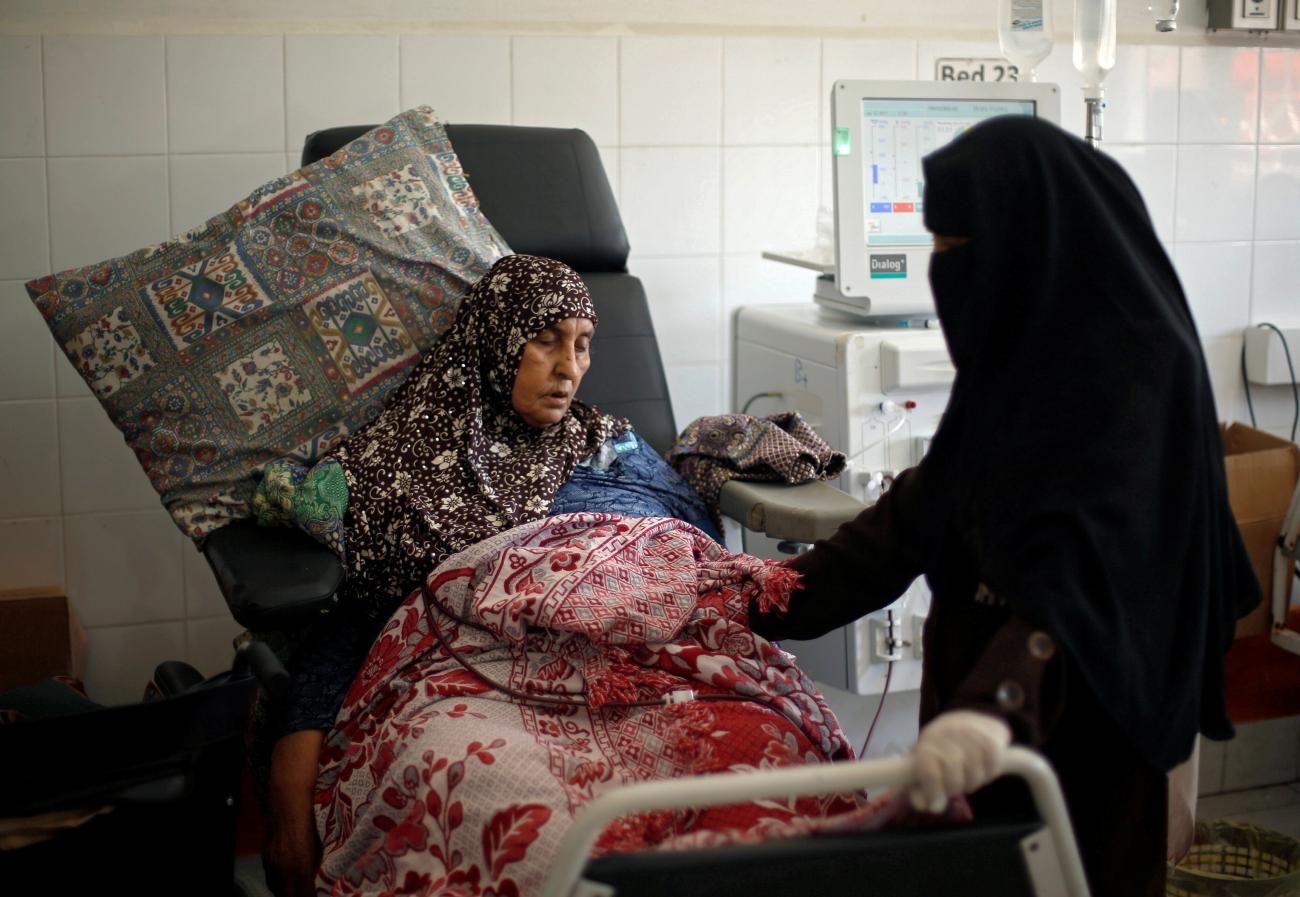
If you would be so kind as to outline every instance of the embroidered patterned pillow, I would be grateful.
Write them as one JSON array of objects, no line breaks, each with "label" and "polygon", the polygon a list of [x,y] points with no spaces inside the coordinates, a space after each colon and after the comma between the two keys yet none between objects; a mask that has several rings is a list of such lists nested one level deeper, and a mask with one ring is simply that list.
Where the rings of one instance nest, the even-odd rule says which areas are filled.
[{"label": "embroidered patterned pillow", "polygon": [[261,187],[243,201],[178,239],[110,260],[32,281],[26,286],[54,336],[122,433],[181,530],[196,539],[238,517],[248,516],[258,471],[270,460],[287,457],[309,463],[378,413],[389,393],[450,324],[461,296],[508,248],[481,213],[443,127],[427,106],[401,114],[320,161]]}]

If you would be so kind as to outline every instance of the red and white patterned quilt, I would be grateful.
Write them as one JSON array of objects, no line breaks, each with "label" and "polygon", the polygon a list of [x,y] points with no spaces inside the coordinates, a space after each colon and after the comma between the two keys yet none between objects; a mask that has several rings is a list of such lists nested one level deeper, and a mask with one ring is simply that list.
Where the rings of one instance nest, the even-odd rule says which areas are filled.
[{"label": "red and white patterned quilt", "polygon": [[[317,887],[331,894],[519,895],[537,893],[574,814],[606,790],[634,781],[848,759],[853,755],[833,714],[790,655],[749,631],[746,611],[752,598],[782,606],[797,583],[792,570],[728,552],[682,521],[583,513],[553,517],[509,530],[451,558],[429,577],[428,592],[409,595],[378,638],[325,744],[315,803],[324,856]],[[805,798],[627,817],[605,831],[595,852],[753,840],[798,832],[847,813],[860,821],[873,809],[858,795]],[[665,705],[664,694],[693,690],[697,699]]]}]

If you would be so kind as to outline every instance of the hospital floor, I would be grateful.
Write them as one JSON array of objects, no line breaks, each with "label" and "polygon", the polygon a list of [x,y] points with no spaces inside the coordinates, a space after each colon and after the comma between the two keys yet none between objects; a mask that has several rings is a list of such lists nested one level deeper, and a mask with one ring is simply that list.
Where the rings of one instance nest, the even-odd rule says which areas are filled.
[{"label": "hospital floor", "polygon": [[1197,801],[1197,818],[1201,821],[1230,820],[1253,825],[1300,839],[1300,781],[1286,784],[1202,797]]}]

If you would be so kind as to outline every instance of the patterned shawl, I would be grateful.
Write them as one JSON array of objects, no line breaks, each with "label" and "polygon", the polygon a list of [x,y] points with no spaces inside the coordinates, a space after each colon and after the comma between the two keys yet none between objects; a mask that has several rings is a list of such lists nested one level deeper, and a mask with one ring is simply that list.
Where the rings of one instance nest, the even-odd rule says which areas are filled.
[{"label": "patterned shawl", "polygon": [[716,524],[721,527],[719,500],[721,489],[729,479],[797,484],[834,478],[843,471],[846,461],[844,453],[833,450],[797,412],[781,412],[759,419],[742,413],[700,417],[684,430],[666,456],[669,462],[703,498]]},{"label": "patterned shawl", "polygon": [[557,491],[568,480],[576,463],[597,450],[607,438],[630,429],[630,424],[575,401],[563,420],[542,430],[529,425],[512,409],[511,392],[525,344],[551,325],[572,317],[597,319],[588,289],[575,271],[551,259],[516,254],[499,260],[463,299],[456,320],[433,351],[424,358],[374,421],[345,441],[331,454],[344,467],[349,495],[347,519],[347,599],[386,616],[395,603],[448,556],[501,531],[545,516]]},{"label": "patterned shawl", "polygon": [[[731,771],[755,771],[852,758],[852,752],[834,715],[791,655],[752,633],[747,624],[750,604],[784,607],[796,582],[789,569],[728,551],[681,520],[584,513],[549,518],[509,530],[456,555],[429,577],[429,598],[412,591],[378,636],[323,747],[314,801],[323,854],[316,892],[343,897],[383,892],[448,896],[537,895],[572,820],[590,801],[629,782]],[[595,853],[669,847],[709,847],[849,826],[880,827],[898,810],[885,799],[835,794],[750,802],[704,810],[654,811],[621,818],[603,833]],[[689,689],[698,697],[682,703],[627,708],[619,702],[651,700]],[[559,707],[517,697],[523,694],[578,703]]]}]

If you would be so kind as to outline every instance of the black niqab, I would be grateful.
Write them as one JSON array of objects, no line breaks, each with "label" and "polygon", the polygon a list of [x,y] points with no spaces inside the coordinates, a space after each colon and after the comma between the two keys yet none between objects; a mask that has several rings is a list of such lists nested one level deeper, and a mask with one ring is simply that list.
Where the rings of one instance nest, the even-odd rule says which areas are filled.
[{"label": "black niqab", "polygon": [[967,244],[932,255],[930,274],[936,305],[958,374],[949,406],[924,464],[932,525],[930,571],[974,545],[980,578],[1027,619],[1057,635],[1089,687],[1148,764],[1168,769],[1189,755],[1197,730],[1222,739],[1233,734],[1224,706],[1223,654],[1232,639],[1235,619],[1259,601],[1259,590],[1228,504],[1220,435],[1202,350],[1182,289],[1133,182],[1113,160],[1049,123],[1009,116],[983,123],[925,159],[925,220],[932,233],[970,238]]}]

